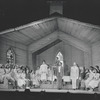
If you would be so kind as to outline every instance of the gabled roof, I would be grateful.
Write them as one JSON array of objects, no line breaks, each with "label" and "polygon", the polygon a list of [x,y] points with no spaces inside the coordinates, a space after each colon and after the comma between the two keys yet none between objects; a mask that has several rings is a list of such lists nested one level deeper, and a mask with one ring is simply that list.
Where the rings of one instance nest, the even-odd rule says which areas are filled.
[{"label": "gabled roof", "polygon": [[6,31],[0,33],[2,35],[0,36],[11,40],[17,42],[19,42],[25,45],[28,45],[34,42],[35,41],[40,39],[53,32],[56,30],[57,30],[57,23],[56,18],[47,18],[49,19],[45,19],[34,22],[23,26],[17,27],[17,28]]},{"label": "gabled roof", "polygon": [[22,26],[12,29],[6,31],[0,32],[0,36],[4,38],[10,39],[10,40],[21,43],[25,45],[29,45],[34,42],[35,42],[40,39],[41,39],[46,36],[56,31],[57,30],[58,30],[66,34],[67,35],[69,35],[76,38],[77,39],[79,39],[84,42],[92,44],[98,41],[100,41],[100,27],[92,25],[85,23],[84,23],[70,19],[62,17],[59,17],[55,16],[57,17],[53,17],[45,19],[44,19],[30,23],[26,25]]}]

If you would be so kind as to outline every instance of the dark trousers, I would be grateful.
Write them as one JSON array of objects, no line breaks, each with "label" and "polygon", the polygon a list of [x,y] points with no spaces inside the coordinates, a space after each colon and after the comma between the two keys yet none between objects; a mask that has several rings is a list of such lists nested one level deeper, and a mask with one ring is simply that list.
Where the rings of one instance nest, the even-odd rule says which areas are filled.
[{"label": "dark trousers", "polygon": [[58,89],[61,89],[62,87],[62,77],[58,71],[57,79]]}]

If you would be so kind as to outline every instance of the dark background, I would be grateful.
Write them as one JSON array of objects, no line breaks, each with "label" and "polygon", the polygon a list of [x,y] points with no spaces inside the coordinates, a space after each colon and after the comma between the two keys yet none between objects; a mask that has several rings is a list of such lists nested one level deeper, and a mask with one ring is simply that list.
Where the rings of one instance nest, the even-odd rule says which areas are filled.
[{"label": "dark background", "polygon": [[[20,26],[37,20],[49,17],[49,4],[46,2],[49,0],[0,0],[0,31],[3,31],[7,29],[14,28],[18,26]],[[61,1],[65,1],[64,3],[63,12],[64,10],[63,16],[71,19],[77,20],[83,22],[89,23],[91,24],[100,26],[100,0],[58,0]],[[56,0],[52,0],[54,1]]]}]

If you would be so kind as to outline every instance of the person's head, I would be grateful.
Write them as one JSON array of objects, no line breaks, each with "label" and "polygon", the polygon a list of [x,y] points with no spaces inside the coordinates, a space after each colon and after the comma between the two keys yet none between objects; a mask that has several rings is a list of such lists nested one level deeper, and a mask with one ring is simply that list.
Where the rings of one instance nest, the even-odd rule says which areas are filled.
[{"label": "person's head", "polygon": [[43,62],[44,65],[46,63],[44,59]]},{"label": "person's head", "polygon": [[59,61],[61,59],[58,57],[56,57],[56,60]]},{"label": "person's head", "polygon": [[93,71],[94,69],[94,67],[92,66],[90,66],[89,70]]},{"label": "person's head", "polygon": [[77,65],[75,61],[73,64],[75,67]]},{"label": "person's head", "polygon": [[94,68],[92,72],[95,73],[97,73],[97,70]]},{"label": "person's head", "polygon": [[60,58],[56,57],[57,60]]}]

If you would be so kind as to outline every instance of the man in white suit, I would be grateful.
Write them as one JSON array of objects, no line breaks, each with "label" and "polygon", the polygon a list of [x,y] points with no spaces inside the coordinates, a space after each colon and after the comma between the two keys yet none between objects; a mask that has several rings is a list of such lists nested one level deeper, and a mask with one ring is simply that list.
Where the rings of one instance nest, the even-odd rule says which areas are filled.
[{"label": "man in white suit", "polygon": [[79,69],[76,63],[74,62],[72,67],[71,68],[70,77],[72,81],[72,89],[76,89],[77,87],[76,83],[78,78],[79,78]]}]

